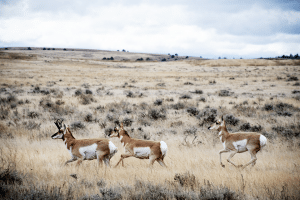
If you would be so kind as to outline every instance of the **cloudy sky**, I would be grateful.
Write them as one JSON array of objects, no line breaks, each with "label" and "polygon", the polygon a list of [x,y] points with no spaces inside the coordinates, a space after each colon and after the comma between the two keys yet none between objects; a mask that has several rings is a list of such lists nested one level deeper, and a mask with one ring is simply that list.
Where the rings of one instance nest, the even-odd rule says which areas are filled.
[{"label": "cloudy sky", "polygon": [[216,58],[220,57],[235,58],[245,58],[274,57],[279,55],[300,54],[300,0],[180,0],[86,0],[0,0],[0,47],[39,47],[84,48],[106,50],[120,50],[125,49],[131,52],[158,53],[167,53],[192,56],[201,56],[205,58]]}]

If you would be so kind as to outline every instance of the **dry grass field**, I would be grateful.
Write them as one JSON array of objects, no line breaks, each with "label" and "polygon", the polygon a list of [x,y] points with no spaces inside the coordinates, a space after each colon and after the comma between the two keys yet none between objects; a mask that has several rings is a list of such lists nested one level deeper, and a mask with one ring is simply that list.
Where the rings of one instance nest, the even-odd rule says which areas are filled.
[{"label": "dry grass field", "polygon": [[[300,71],[300,62],[296,60],[265,60],[261,59],[245,60],[207,60],[198,58],[167,55],[141,54],[117,51],[65,50],[60,49],[50,50],[35,49],[31,50],[10,49],[0,51],[0,198],[5,199],[300,199],[300,193]],[[97,161],[84,161],[78,168],[75,162],[64,166],[64,162],[71,158],[62,140],[52,140],[51,135],[58,131],[53,121],[61,117],[65,124],[69,125],[75,138],[105,138],[117,122],[123,121],[126,129],[131,137],[149,140],[165,141],[169,147],[165,161],[168,168],[163,168],[156,162],[152,168],[148,166],[149,161],[132,158],[124,159],[125,167],[109,168],[97,166]],[[229,132],[248,131],[260,132],[268,138],[268,145],[257,154],[257,165],[240,170],[225,162],[229,154],[221,155],[226,167],[222,168],[219,162],[219,151],[223,148],[216,132],[207,129],[212,123],[223,115],[226,121]],[[111,166],[116,164],[124,150],[118,138],[110,138],[118,148],[118,152],[111,160]],[[235,156],[232,160],[238,164],[244,164],[250,160],[250,154],[246,152]]]}]

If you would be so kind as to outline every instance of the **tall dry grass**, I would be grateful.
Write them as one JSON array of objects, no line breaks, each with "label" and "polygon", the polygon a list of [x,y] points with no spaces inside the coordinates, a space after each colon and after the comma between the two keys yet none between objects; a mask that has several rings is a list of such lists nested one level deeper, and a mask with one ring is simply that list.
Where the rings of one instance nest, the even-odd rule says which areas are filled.
[{"label": "tall dry grass", "polygon": [[[13,168],[19,175],[22,181],[20,187],[16,184],[13,188],[19,192],[23,192],[21,188],[32,189],[32,187],[43,189],[45,193],[49,193],[53,188],[59,188],[60,192],[66,196],[70,189],[72,198],[77,198],[99,194],[99,183],[101,186],[101,181],[105,183],[106,188],[118,187],[123,188],[118,191],[121,195],[125,195],[126,187],[133,187],[137,181],[170,187],[175,184],[174,178],[176,174],[182,174],[189,173],[195,176],[198,183],[193,190],[197,191],[208,181],[216,187],[225,187],[239,195],[244,195],[249,198],[272,199],[272,194],[276,198],[280,197],[282,191],[290,198],[297,198],[299,194],[299,168],[300,164],[299,157],[299,148],[288,148],[285,143],[279,141],[275,141],[269,144],[263,151],[258,154],[258,160],[255,167],[242,170],[237,169],[228,163],[225,169],[219,165],[219,158],[218,151],[222,147],[218,143],[214,149],[211,145],[184,146],[177,142],[173,141],[173,137],[166,138],[169,150],[165,161],[168,166],[166,169],[156,163],[152,168],[149,168],[147,160],[141,160],[134,158],[125,159],[125,168],[121,167],[115,168],[98,168],[96,161],[84,161],[81,166],[77,167],[74,162],[64,167],[63,163],[70,158],[62,141],[46,139],[39,141],[35,140],[31,141],[25,136],[14,139],[10,139],[5,141],[1,148],[2,159],[1,170]],[[234,157],[233,161],[239,164],[245,163],[251,158],[247,152]],[[111,160],[111,165],[115,165],[123,151],[119,141],[111,140],[119,147],[119,152]],[[77,179],[71,177],[76,173]],[[223,160],[228,156],[226,155]]]}]

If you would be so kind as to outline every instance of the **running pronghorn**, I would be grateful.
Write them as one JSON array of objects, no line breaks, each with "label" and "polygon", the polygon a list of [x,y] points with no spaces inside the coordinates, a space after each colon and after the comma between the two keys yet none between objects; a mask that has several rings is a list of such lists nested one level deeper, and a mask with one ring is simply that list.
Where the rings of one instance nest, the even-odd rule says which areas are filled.
[{"label": "running pronghorn", "polygon": [[163,160],[166,155],[167,151],[167,146],[165,142],[163,141],[157,142],[159,141],[150,141],[131,138],[128,134],[123,128],[123,123],[121,123],[120,128],[116,127],[114,129],[110,134],[109,136],[112,137],[118,137],[120,140],[125,150],[125,153],[121,155],[120,161],[116,164],[116,168],[121,161],[122,161],[122,166],[124,167],[123,159],[126,158],[131,157],[135,157],[141,159],[149,159],[150,163],[150,167],[156,160],[161,166],[166,167],[166,166]]},{"label": "running pronghorn", "polygon": [[[258,133],[254,132],[249,132],[245,133],[243,132],[233,133],[229,133],[227,130],[225,122],[222,115],[222,120],[217,120],[217,121],[207,129],[214,130],[220,131],[219,132],[219,136],[224,148],[224,149],[219,151],[220,157],[220,163],[222,167],[226,166],[222,164],[221,155],[221,154],[227,152],[231,152],[231,153],[228,158],[227,161],[236,167],[241,167],[245,168],[247,166],[251,164],[252,164],[253,167],[256,163],[257,158],[256,155],[259,150],[266,145],[267,141],[266,137]],[[237,153],[241,153],[245,152],[248,151],[251,155],[251,159],[247,164],[238,166],[233,163],[230,159]]]},{"label": "running pronghorn", "polygon": [[102,162],[103,160],[106,165],[106,166],[110,166],[110,160],[113,155],[117,152],[117,148],[112,142],[107,139],[84,139],[78,140],[74,138],[69,128],[69,127],[64,124],[62,126],[62,120],[58,120],[54,122],[57,127],[59,131],[51,136],[52,139],[62,139],[64,142],[72,158],[69,160],[65,162],[65,165],[71,162],[78,160],[77,165],[78,165],[84,160],[90,160],[97,159],[100,166],[101,164],[102,167]]}]

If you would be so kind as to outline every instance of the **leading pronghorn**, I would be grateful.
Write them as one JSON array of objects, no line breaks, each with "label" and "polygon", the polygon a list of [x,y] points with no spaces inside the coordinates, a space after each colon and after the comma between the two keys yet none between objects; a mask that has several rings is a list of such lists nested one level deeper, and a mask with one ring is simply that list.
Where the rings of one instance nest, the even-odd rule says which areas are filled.
[{"label": "leading pronghorn", "polygon": [[122,166],[124,167],[123,159],[129,157],[135,157],[141,159],[149,159],[150,163],[150,167],[156,160],[161,166],[166,167],[166,166],[163,160],[166,155],[167,151],[167,146],[165,142],[163,141],[157,142],[159,141],[153,141],[143,140],[132,138],[128,135],[127,130],[126,132],[123,128],[123,123],[121,123],[120,128],[116,127],[114,129],[110,134],[109,136],[112,137],[118,137],[120,140],[125,150],[125,153],[121,155],[120,161],[116,164],[116,168],[121,161],[122,161]]},{"label": "leading pronghorn", "polygon": [[[222,167],[226,166],[222,164],[221,155],[221,154],[227,152],[231,152],[231,153],[228,158],[227,161],[236,167],[241,167],[245,168],[247,166],[251,164],[252,164],[253,167],[256,163],[257,158],[256,155],[259,150],[264,146],[266,145],[267,141],[266,137],[258,133],[252,132],[243,133],[245,132],[232,133],[228,133],[225,122],[222,115],[222,119],[215,122],[215,124],[211,125],[208,129],[212,130],[216,130],[219,131],[219,136],[224,148],[224,149],[219,151],[220,157],[220,163]],[[243,166],[243,165],[238,166],[233,163],[230,159],[237,153],[241,153],[245,152],[248,151],[251,155],[251,160]]]},{"label": "leading pronghorn", "polygon": [[71,162],[78,160],[77,165],[78,165],[84,160],[90,160],[97,159],[100,166],[101,165],[103,160],[106,165],[106,166],[110,166],[110,160],[113,155],[117,152],[117,148],[112,142],[107,139],[84,139],[78,140],[74,138],[69,128],[64,123],[62,126],[62,120],[58,120],[54,122],[57,127],[59,131],[51,136],[52,139],[62,139],[64,142],[72,158],[69,160],[65,162],[65,165]]}]

